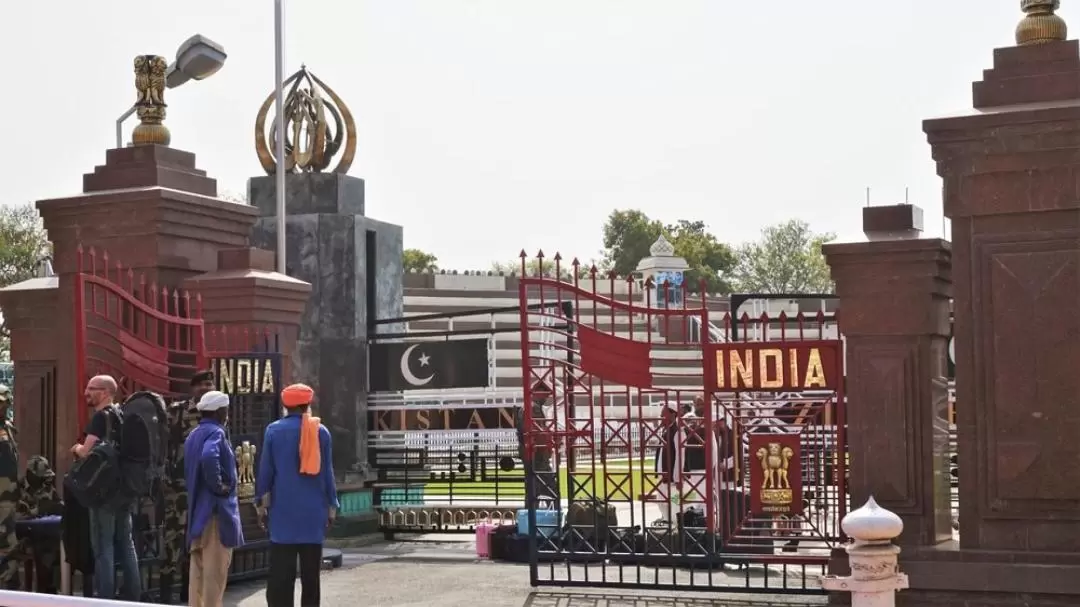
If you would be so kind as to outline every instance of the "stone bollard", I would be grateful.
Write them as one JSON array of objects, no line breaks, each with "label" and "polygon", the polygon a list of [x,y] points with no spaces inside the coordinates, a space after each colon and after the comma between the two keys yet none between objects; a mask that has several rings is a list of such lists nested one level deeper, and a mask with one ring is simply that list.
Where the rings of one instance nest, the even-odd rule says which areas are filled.
[{"label": "stone bollard", "polygon": [[852,574],[848,576],[825,576],[822,580],[822,586],[827,590],[851,593],[851,607],[895,607],[896,591],[908,588],[908,576],[898,571],[898,556],[900,549],[891,542],[903,532],[903,522],[897,515],[880,507],[871,496],[866,505],[846,515],[841,523],[844,532],[855,541],[846,548]]}]

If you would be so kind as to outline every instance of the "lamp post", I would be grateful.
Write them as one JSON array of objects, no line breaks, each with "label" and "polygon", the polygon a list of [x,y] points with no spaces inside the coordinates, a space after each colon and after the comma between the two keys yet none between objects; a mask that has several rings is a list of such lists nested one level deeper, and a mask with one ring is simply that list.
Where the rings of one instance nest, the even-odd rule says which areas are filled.
[{"label": "lamp post", "polygon": [[[191,80],[202,80],[211,76],[221,69],[227,57],[223,47],[219,44],[201,35],[196,34],[181,44],[176,51],[175,61],[165,69],[165,88],[175,88]],[[139,104],[134,104],[116,120],[116,148],[123,148],[123,123],[136,112]]]},{"label": "lamp post", "polygon": [[283,91],[284,83],[284,25],[283,0],[274,0],[275,32],[275,103],[276,119],[274,132],[276,136],[275,145],[276,169],[276,197],[277,249],[276,253],[277,273],[286,274],[286,227],[285,168],[284,95]]}]

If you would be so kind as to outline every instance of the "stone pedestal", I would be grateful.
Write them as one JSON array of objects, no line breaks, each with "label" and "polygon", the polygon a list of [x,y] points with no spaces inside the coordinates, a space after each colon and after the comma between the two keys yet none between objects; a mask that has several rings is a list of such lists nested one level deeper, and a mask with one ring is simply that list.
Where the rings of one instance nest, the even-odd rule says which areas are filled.
[{"label": "stone pedestal", "polygon": [[982,114],[925,121],[924,125],[944,187],[944,212],[952,221],[955,302],[956,382],[960,468],[960,543],[906,550],[901,560],[913,588],[902,596],[904,605],[1055,607],[1080,603],[1080,467],[1080,350],[1080,109],[1080,45],[1073,41],[1001,49],[994,52],[994,66],[976,86],[974,103]]},{"label": "stone pedestal", "polygon": [[931,545],[951,539],[951,514],[949,501],[947,395],[945,371],[951,289],[950,244],[937,238],[826,245],[824,249],[841,302],[840,329],[846,340],[848,406],[846,410],[851,461],[849,489],[853,503],[860,503],[873,495],[882,506],[898,514],[904,521],[904,532],[899,539],[901,545]]},{"label": "stone pedestal", "polygon": [[[336,174],[305,173],[287,176],[287,275],[312,284],[311,296],[301,320],[297,354],[292,371],[294,380],[309,383],[318,393],[323,421],[334,434],[334,466],[346,482],[367,480],[367,378],[366,339],[374,330],[372,320],[402,317],[402,227],[367,218],[364,214],[364,188],[362,179]],[[261,215],[251,235],[252,245],[276,249],[276,178],[269,176],[250,179],[248,189],[249,199]]]},{"label": "stone pedestal", "polygon": [[278,337],[278,348],[283,358],[283,372],[282,385],[287,385],[292,379],[290,373],[298,339],[301,317],[311,293],[311,284],[274,272],[274,254],[269,251],[252,248],[237,248],[218,251],[218,270],[184,280],[184,288],[199,294],[202,304],[202,317],[208,329],[245,329],[251,327],[266,327]]},{"label": "stone pedestal", "polygon": [[75,248],[79,244],[108,252],[113,263],[122,262],[125,267],[144,274],[148,282],[177,286],[183,279],[216,269],[218,249],[247,246],[250,229],[257,217],[257,211],[249,206],[216,198],[216,183],[196,168],[194,154],[162,146],[150,145],[107,150],[105,164],[84,177],[84,194],[43,200],[36,203],[53,246],[54,271],[61,276],[75,271]]}]

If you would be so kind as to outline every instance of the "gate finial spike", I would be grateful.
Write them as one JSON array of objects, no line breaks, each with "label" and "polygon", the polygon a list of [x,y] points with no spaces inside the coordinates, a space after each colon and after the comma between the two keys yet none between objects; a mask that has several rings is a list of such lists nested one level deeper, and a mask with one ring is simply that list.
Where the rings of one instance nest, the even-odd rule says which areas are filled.
[{"label": "gate finial spike", "polygon": [[525,250],[523,249],[522,249],[519,254],[519,258],[524,259],[528,257],[528,256]]},{"label": "gate finial spike", "polygon": [[542,249],[540,250],[539,250],[536,256],[536,258],[541,259],[545,258],[544,253]]},{"label": "gate finial spike", "polygon": [[562,260],[562,258],[560,252],[557,251],[553,258],[554,261],[558,262]]}]

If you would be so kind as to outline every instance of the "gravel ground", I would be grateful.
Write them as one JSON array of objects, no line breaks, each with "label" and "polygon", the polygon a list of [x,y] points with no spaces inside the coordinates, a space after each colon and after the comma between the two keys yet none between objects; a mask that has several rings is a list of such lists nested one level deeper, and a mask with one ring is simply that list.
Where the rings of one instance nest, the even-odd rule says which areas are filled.
[{"label": "gravel ground", "polygon": [[[346,550],[343,568],[322,573],[322,607],[473,607],[480,605],[487,607],[780,607],[824,605],[823,597],[779,597],[676,593],[639,594],[623,590],[588,590],[532,589],[529,585],[528,568],[523,565],[478,561],[470,557],[471,543],[456,542],[396,542]],[[265,605],[264,583],[257,583],[230,587],[225,602],[225,607],[252,607]]]}]

